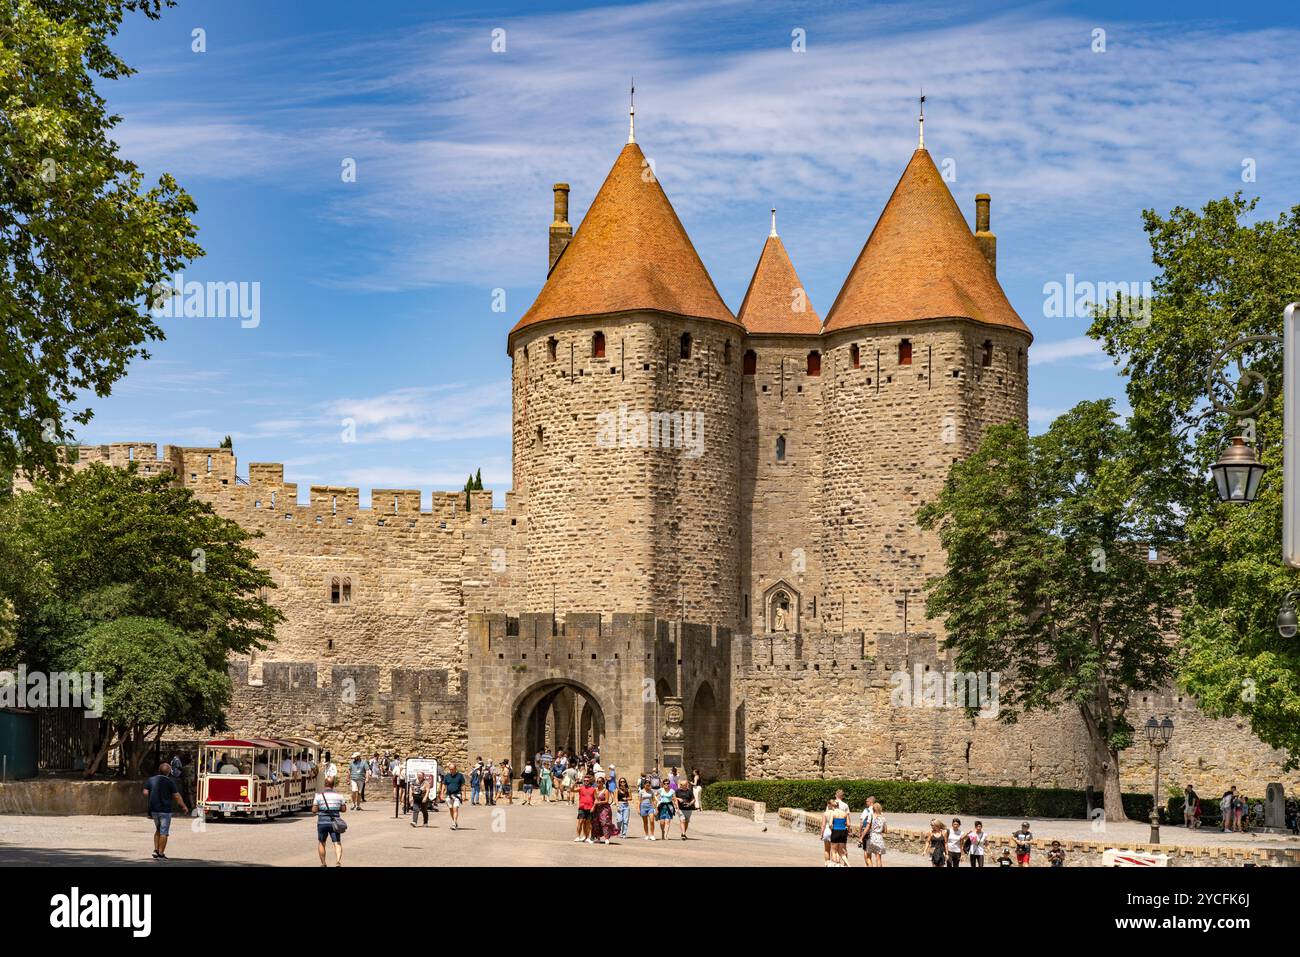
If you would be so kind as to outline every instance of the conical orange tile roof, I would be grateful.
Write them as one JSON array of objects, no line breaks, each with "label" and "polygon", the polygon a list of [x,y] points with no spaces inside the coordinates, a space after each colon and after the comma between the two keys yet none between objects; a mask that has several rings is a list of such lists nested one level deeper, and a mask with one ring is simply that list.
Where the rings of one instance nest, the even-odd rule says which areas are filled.
[{"label": "conical orange tile roof", "polygon": [[751,334],[795,334],[818,335],[821,331],[821,320],[809,301],[808,296],[779,237],[770,234],[764,246],[738,315],[740,321]]},{"label": "conical orange tile roof", "polygon": [[1013,309],[927,150],[917,148],[830,310],[823,330],[827,332],[864,326],[933,318],[960,317],[1030,333],[1028,328]]},{"label": "conical orange tile roof", "polygon": [[574,236],[557,261],[536,299],[512,330],[511,335],[529,326],[554,319],[648,310],[739,324],[719,294],[668,199],[650,169],[638,144],[625,145]]}]

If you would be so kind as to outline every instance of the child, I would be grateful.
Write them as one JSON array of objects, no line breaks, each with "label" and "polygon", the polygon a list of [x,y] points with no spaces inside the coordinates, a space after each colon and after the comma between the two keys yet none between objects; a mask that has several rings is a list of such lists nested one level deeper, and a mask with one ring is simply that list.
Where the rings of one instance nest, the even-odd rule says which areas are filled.
[{"label": "child", "polygon": [[1065,858],[1064,852],[1059,841],[1053,840],[1048,854],[1049,866],[1054,867],[1063,867]]},{"label": "child", "polygon": [[1014,863],[1011,858],[1009,848],[1004,848],[1001,854],[997,859],[997,864],[999,868],[1010,868],[1014,866]]},{"label": "child", "polygon": [[1019,867],[1029,867],[1033,836],[1028,822],[1023,822],[1020,830],[1013,835],[1013,839],[1016,845],[1016,862]]}]

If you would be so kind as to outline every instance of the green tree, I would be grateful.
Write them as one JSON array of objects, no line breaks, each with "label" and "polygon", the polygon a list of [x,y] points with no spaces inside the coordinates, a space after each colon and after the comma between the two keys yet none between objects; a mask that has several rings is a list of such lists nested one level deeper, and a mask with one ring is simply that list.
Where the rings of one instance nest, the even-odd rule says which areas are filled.
[{"label": "green tree", "polygon": [[84,395],[106,396],[134,357],[148,357],[142,344],[164,336],[150,315],[151,293],[173,272],[203,253],[195,241],[194,202],[168,174],[146,190],[140,169],[117,153],[111,134],[121,118],[107,113],[96,83],[128,76],[133,72],[108,46],[127,13],[157,19],[164,4],[159,0],[0,0],[0,309],[6,334],[0,338],[0,475],[22,470],[36,475],[59,469],[61,443],[71,436],[72,423],[85,424],[93,415]]},{"label": "green tree", "polygon": [[[131,703],[109,718],[119,742],[136,742],[146,732],[173,724],[218,725],[230,692],[226,677],[228,656],[266,647],[283,617],[264,597],[275,585],[248,543],[255,537],[166,476],[144,477],[134,465],[123,470],[100,464],[36,483],[33,489],[0,503],[0,607],[9,607],[14,624],[11,645],[0,648],[0,664],[26,663],[29,668],[50,671],[83,671],[91,636],[103,642],[95,646],[103,655],[137,653],[139,660],[123,658],[119,675],[145,688],[152,681],[137,674],[152,663],[174,684],[176,662],[162,662],[162,648],[174,648],[185,670],[186,706],[149,710],[138,704],[154,692],[124,690],[122,701]],[[166,642],[152,653],[140,641],[165,633]],[[115,693],[107,669],[94,668],[104,673],[108,697]]]},{"label": "green tree", "polygon": [[1130,692],[1161,687],[1171,677],[1170,648],[1163,628],[1176,596],[1176,579],[1169,563],[1148,561],[1148,545],[1158,541],[1164,515],[1152,504],[1132,450],[1132,437],[1116,419],[1110,401],[1083,402],[1056,420],[1045,434],[1031,438],[1017,425],[1003,424],[989,429],[975,454],[953,466],[940,496],[918,513],[922,527],[936,529],[947,556],[947,573],[929,584],[928,614],[943,620],[957,670],[998,674],[998,719],[1010,723],[1028,713],[1074,709],[1087,731],[1094,771],[1101,772],[1106,820],[1124,820],[1119,775],[1120,752],[1131,744],[1134,732],[1127,716]]},{"label": "green tree", "polygon": [[150,738],[157,743],[169,726],[181,725],[200,729],[224,724],[223,709],[231,696],[231,682],[225,669],[212,667],[201,640],[160,619],[129,616],[114,618],[92,626],[79,636],[79,648],[73,663],[74,671],[103,675],[102,719],[108,732],[102,736],[100,747],[87,763],[87,777],[97,772],[111,748],[120,748],[129,757],[126,772],[132,777],[140,774]]},{"label": "green tree", "polygon": [[[1142,466],[1151,483],[1182,518],[1183,556],[1179,569],[1185,597],[1179,614],[1179,681],[1211,716],[1245,716],[1259,739],[1288,753],[1288,766],[1294,767],[1300,752],[1300,642],[1278,636],[1273,619],[1284,594],[1300,587],[1300,578],[1282,561],[1282,351],[1279,343],[1256,342],[1234,352],[1212,386],[1215,399],[1239,414],[1220,414],[1209,407],[1207,380],[1221,351],[1246,336],[1280,335],[1283,306],[1300,298],[1300,206],[1281,213],[1275,220],[1254,218],[1256,202],[1237,195],[1209,202],[1199,211],[1176,207],[1165,217],[1147,209],[1143,220],[1158,272],[1148,316],[1111,311],[1097,317],[1089,331],[1126,370],[1132,429],[1145,456]],[[1219,503],[1207,474],[1229,435],[1251,431],[1268,468],[1254,504]]]},{"label": "green tree", "polygon": [[484,488],[481,475],[481,468],[476,471],[474,479],[474,490],[478,491],[482,491]]}]

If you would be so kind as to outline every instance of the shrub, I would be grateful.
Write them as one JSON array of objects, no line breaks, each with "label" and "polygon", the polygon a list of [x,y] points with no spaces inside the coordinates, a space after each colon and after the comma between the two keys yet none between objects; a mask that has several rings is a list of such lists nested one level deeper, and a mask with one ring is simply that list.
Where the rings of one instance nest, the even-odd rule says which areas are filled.
[{"label": "shrub", "polygon": [[[770,810],[784,806],[820,812],[836,789],[844,789],[846,802],[852,807],[861,807],[868,796],[874,795],[889,812],[910,813],[980,815],[995,817],[1052,818],[1086,818],[1086,792],[1073,789],[990,786],[931,781],[879,781],[836,779],[796,780],[769,780],[719,781],[705,787],[703,797],[704,809],[725,810],[728,796],[765,802]],[[1125,812],[1130,818],[1145,820],[1149,817],[1153,802],[1150,794],[1126,793],[1122,795]]]}]

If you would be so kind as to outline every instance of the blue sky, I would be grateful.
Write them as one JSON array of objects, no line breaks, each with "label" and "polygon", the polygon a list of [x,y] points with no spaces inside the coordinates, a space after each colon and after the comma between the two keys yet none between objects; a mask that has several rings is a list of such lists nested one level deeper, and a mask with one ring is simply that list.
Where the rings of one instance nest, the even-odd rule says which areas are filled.
[{"label": "blue sky", "polygon": [[[628,75],[636,74],[638,139],[729,306],[738,308],[776,205],[781,234],[816,308],[824,316],[915,146],[917,88],[926,89],[926,147],[957,174],[950,186],[969,219],[977,192],[991,192],[1000,281],[1037,338],[1031,353],[1031,427],[1036,430],[1081,399],[1122,395],[1122,378],[1084,337],[1087,319],[1045,316],[1043,285],[1067,279],[1135,283],[1152,278],[1140,210],[1202,203],[1238,190],[1261,197],[1261,217],[1298,202],[1300,89],[1291,65],[1300,43],[1300,16],[1291,5],[1176,3],[897,4],[811,3],[482,4],[471,14],[458,4],[184,0],[159,22],[131,19],[117,44],[138,75],[102,86],[121,122],[114,139],[151,176],[171,171],[196,199],[204,257],[184,273],[187,280],[261,283],[261,324],[243,329],[238,319],[162,319],[166,335],[95,410],[80,439],[210,445],[232,434],[239,461],[283,461],[290,481],[369,487],[457,488],[476,467],[498,492],[510,486],[509,369],[504,337],[544,282],[552,182],[569,181],[575,226],[625,141]],[[341,441],[341,420],[356,421],[356,442]],[[205,31],[206,52],[192,52],[194,29]],[[492,311],[494,289],[505,289],[505,312]],[[505,30],[505,51],[492,52],[493,30]],[[806,51],[792,51],[793,30],[805,31]],[[347,159],[356,161],[356,182],[341,177]],[[1094,52],[1094,30],[1105,30],[1105,52]],[[1248,159],[1257,179],[1242,182]]]}]

